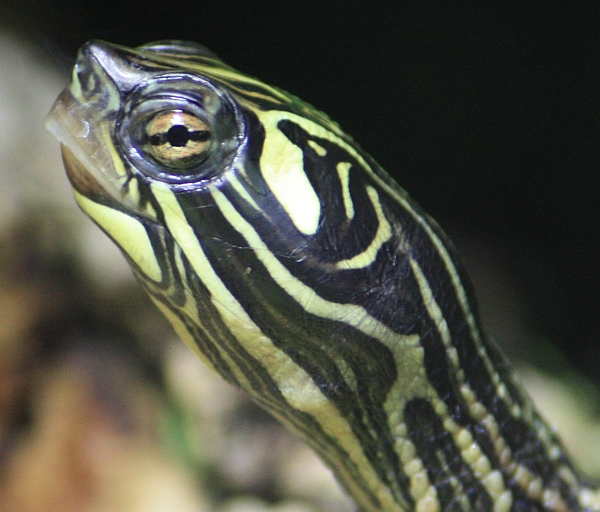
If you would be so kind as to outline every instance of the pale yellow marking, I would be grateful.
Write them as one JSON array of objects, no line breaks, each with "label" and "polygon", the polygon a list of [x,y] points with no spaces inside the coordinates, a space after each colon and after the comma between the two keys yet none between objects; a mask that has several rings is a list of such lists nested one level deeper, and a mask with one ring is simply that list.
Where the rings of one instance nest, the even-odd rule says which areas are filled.
[{"label": "pale yellow marking", "polygon": [[437,398],[434,402],[434,408],[436,412],[443,420],[444,429],[450,433],[456,445],[460,451],[462,460],[472,469],[474,475],[483,485],[494,502],[494,512],[503,512],[509,510],[512,505],[513,498],[512,493],[505,485],[504,479],[498,470],[492,469],[492,465],[488,458],[483,453],[470,432],[454,421],[448,413],[446,404]]},{"label": "pale yellow marking", "polygon": [[334,266],[338,269],[355,269],[368,267],[374,262],[381,247],[385,243],[390,240],[392,233],[391,226],[384,213],[381,205],[377,191],[371,186],[366,187],[367,192],[376,212],[378,222],[378,226],[376,234],[368,248],[366,250],[350,259],[338,261]]},{"label": "pale yellow marking", "polygon": [[349,186],[349,171],[352,165],[348,162],[341,162],[335,167],[338,173],[340,178],[342,189],[342,195],[347,218],[350,220],[354,218],[355,213],[354,206],[350,193]]},{"label": "pale yellow marking", "polygon": [[157,307],[164,315],[173,327],[177,335],[193,352],[199,359],[204,364],[212,371],[216,374],[219,374],[211,363],[200,350],[194,338],[185,325],[173,311],[167,306],[155,298],[151,295],[149,295],[151,299]]},{"label": "pale yellow marking", "polygon": [[133,179],[129,181],[128,186],[128,195],[129,197],[135,204],[140,205],[141,201],[141,197],[139,189],[138,182],[136,179]]},{"label": "pale yellow marking", "polygon": [[[399,203],[423,228],[438,251],[450,276],[462,310],[472,335],[476,342],[478,351],[494,384],[497,393],[501,387],[502,383],[493,366],[483,342],[457,270],[451,257],[443,243],[430,226],[430,220],[417,214],[403,194],[379,176],[373,170],[353,147],[335,134],[312,121],[295,114],[287,113],[288,118],[299,125],[312,135],[333,142],[353,156],[369,175]],[[512,459],[512,455],[496,430],[495,436],[496,440],[494,444],[497,452],[503,461],[511,465],[512,471],[516,470],[516,463]],[[532,407],[528,402],[525,411],[521,411],[512,401],[509,394],[505,394],[504,399],[512,412],[525,417],[528,422],[532,423]],[[560,451],[553,442],[545,427],[540,427],[542,432],[541,439],[549,453],[559,453]],[[503,493],[498,496],[496,503],[499,508],[505,507],[507,503],[512,501],[510,494]],[[448,356],[453,363],[459,362],[456,352]],[[498,429],[494,421],[489,421],[488,430]],[[463,381],[465,373],[460,370],[457,373]],[[260,118],[262,112],[255,110]],[[557,505],[560,510],[560,504],[552,502]]]},{"label": "pale yellow marking", "polygon": [[264,120],[274,116],[279,119],[288,119],[297,124],[307,132],[315,137],[330,141],[349,153],[375,180],[379,184],[395,198],[398,194],[386,183],[378,176],[374,173],[368,164],[355,148],[341,138],[342,132],[337,125],[327,118],[324,114],[319,113],[324,116],[323,121],[327,122],[328,128],[325,128],[319,124],[305,117],[290,112],[282,111],[263,111],[254,106],[248,105],[254,112],[264,125]]},{"label": "pale yellow marking", "polygon": [[282,288],[308,312],[317,316],[343,322],[353,326],[368,335],[376,338],[388,345],[411,342],[415,336],[403,336],[396,333],[384,324],[369,315],[363,307],[352,304],[345,304],[330,302],[317,295],[312,288],[304,284],[289,272],[278,260],[265,244],[250,223],[240,215],[223,193],[216,188],[211,188],[210,190],[217,205],[230,224],[243,236],[265,266],[270,275],[276,282]]},{"label": "pale yellow marking", "polygon": [[512,494],[510,490],[506,489],[504,480],[501,474],[498,470],[493,470],[491,463],[488,458],[484,455],[479,446],[473,438],[471,433],[454,421],[448,413],[446,405],[441,400],[435,399],[434,408],[443,421],[444,429],[451,434],[464,462],[470,467],[474,475],[484,486],[494,502],[494,512],[502,512],[508,502],[512,505]]},{"label": "pale yellow marking", "polygon": [[[140,268],[141,272],[151,281],[160,282],[162,278],[161,270],[156,258],[146,231],[140,223],[133,218],[121,212],[94,202],[74,190],[75,198],[82,209],[113,237],[116,242]],[[208,367],[214,370],[208,360],[201,354],[186,328],[172,312],[171,310],[150,296],[157,306],[169,320],[174,327],[177,333]]]},{"label": "pale yellow marking", "polygon": [[[242,73],[221,62],[217,62],[215,66],[208,66],[186,60],[185,68],[196,70],[201,74],[213,79],[218,82],[223,84],[226,88],[235,93],[236,92],[243,96],[235,98],[241,103],[245,103],[246,97],[270,102],[279,102],[287,105],[299,100],[292,95],[273,86],[271,86],[257,79]],[[181,65],[181,61],[176,58],[165,56],[160,56],[159,59],[178,69]],[[245,83],[263,90],[264,92],[251,91],[238,86],[237,82]],[[157,56],[152,54],[151,59],[156,60]],[[336,127],[332,121],[328,121],[333,124],[332,128]]]},{"label": "pale yellow marking", "polygon": [[78,67],[74,66],[72,70],[71,77],[71,82],[69,86],[69,90],[72,96],[80,102],[84,102],[81,86],[78,75]]},{"label": "pale yellow marking", "polygon": [[[541,481],[528,469],[514,460],[511,452],[500,435],[500,430],[495,419],[476,398],[475,394],[464,382],[461,386],[461,392],[469,405],[470,411],[479,422],[489,433],[497,453],[503,466],[510,475],[529,496],[535,499],[541,499]],[[435,321],[445,344],[449,342],[449,331],[438,305],[436,304],[428,284],[417,263],[411,260],[412,266],[420,286],[424,300],[428,307],[429,313]],[[475,474],[485,482],[495,485],[502,477],[498,474],[492,479],[484,476],[484,469],[491,467],[486,457],[484,462],[473,465],[473,461],[479,458],[482,462],[484,457],[478,446],[474,444],[472,448],[465,450],[463,445],[463,458],[473,466]],[[548,507],[551,503],[553,510],[561,511],[566,506],[560,495],[545,489],[545,493],[549,492],[548,499],[543,498]],[[502,488],[498,486],[493,495],[497,499],[502,499],[498,503],[504,504],[508,502],[508,496],[504,494],[504,484],[502,479]],[[508,392],[504,383],[498,381],[497,390],[501,398],[508,400]],[[546,438],[546,443],[550,446],[551,440],[547,432],[541,431],[541,439]],[[562,476],[568,484],[574,484],[569,479]],[[520,409],[512,412],[520,415]],[[460,447],[461,442],[457,441]],[[454,362],[454,358],[449,358]]]},{"label": "pale yellow marking", "polygon": [[279,121],[288,117],[284,113],[277,111],[264,112],[261,119],[265,130],[265,139],[260,161],[261,171],[264,179],[299,231],[307,235],[313,235],[317,232],[321,208],[319,199],[304,170],[303,157],[303,151],[289,140],[276,126]]},{"label": "pale yellow marking", "polygon": [[416,455],[416,450],[412,442],[406,439],[403,442],[399,452],[404,472],[410,481],[410,491],[412,496],[415,501],[415,510],[419,512],[439,512],[440,506],[436,489],[430,482],[425,468],[422,462]]},{"label": "pale yellow marking", "polygon": [[352,368],[345,359],[338,357],[337,356],[334,360],[340,372],[343,376],[345,382],[354,393],[358,393],[358,390],[356,376]]},{"label": "pale yellow marking", "polygon": [[101,139],[109,153],[109,161],[111,162],[117,179],[123,181],[128,178],[128,174],[124,166],[120,152],[115,147],[113,143],[109,125],[104,123],[99,126],[102,135]]},{"label": "pale yellow marking", "polygon": [[323,157],[327,155],[327,150],[314,141],[309,139],[308,144],[315,152],[316,152],[318,156]]},{"label": "pale yellow marking", "polygon": [[[493,382],[498,395],[502,392],[501,390],[504,385],[494,368],[481,339],[481,334],[478,329],[463,286],[453,261],[446,248],[442,242],[433,231],[429,223],[430,221],[419,216],[411,207],[407,200],[398,194],[393,195],[407,211],[413,216],[426,232],[436,248],[441,257],[450,276],[460,304],[471,334],[476,342],[479,353]],[[506,393],[502,393],[505,401],[513,411],[515,404],[510,400],[510,396]]]},{"label": "pale yellow marking", "polygon": [[[252,388],[246,376],[220,344],[218,340],[213,337],[212,334],[205,329],[198,316],[198,311],[196,303],[196,299],[189,288],[187,282],[183,281],[185,298],[184,305],[179,308],[186,316],[198,326],[211,341],[212,345],[218,350],[221,357],[228,365],[242,388],[250,392]],[[183,322],[179,318],[168,306],[157,300],[154,296],[150,295],[153,301],[174,327],[176,333],[203,363],[212,371],[217,374],[219,373],[210,361],[200,349],[194,337]],[[185,271],[180,251],[176,249],[175,254],[175,259],[179,272],[183,275]],[[168,294],[168,292],[155,288],[155,292],[159,294]]]},{"label": "pale yellow marking", "polygon": [[[222,346],[222,340],[218,338],[218,333],[216,336],[212,333],[205,329],[203,324],[198,315],[198,310],[196,301],[197,299],[189,288],[187,281],[183,280],[183,284],[185,293],[185,302],[181,309],[204,333],[211,341],[212,346],[217,348],[221,357],[229,367],[234,374],[236,379],[242,388],[249,392],[253,390],[245,373],[239,367],[231,357],[227,350]],[[180,275],[185,275],[185,270],[180,250],[175,250],[175,261]]]},{"label": "pale yellow marking", "polygon": [[414,259],[410,257],[410,264],[418,284],[424,304],[431,319],[433,320],[453,364],[455,371],[459,369],[460,365],[458,359],[455,348],[453,347],[449,328],[445,317],[435,298],[427,280],[418,262]]},{"label": "pale yellow marking", "polygon": [[448,474],[452,475],[448,480],[453,490],[453,497],[460,505],[464,510],[470,510],[470,505],[467,492],[461,482],[454,475],[452,471],[449,467],[445,456],[442,465],[443,470]]},{"label": "pale yellow marking", "polygon": [[427,495],[417,501],[415,509],[416,512],[440,512],[440,504],[436,495],[429,491],[436,489],[434,487],[430,487]]},{"label": "pale yellow marking", "polygon": [[[311,377],[286,354],[275,346],[250,319],[241,305],[215,273],[204,253],[192,229],[187,222],[179,204],[167,186],[160,183],[152,183],[152,191],[163,210],[168,228],[189,260],[196,274],[200,277],[211,293],[211,300],[232,334],[256,361],[263,364],[292,408],[311,414],[320,425],[324,432],[336,439],[352,461],[362,470],[364,479],[368,484],[370,490],[378,496],[385,510],[403,512],[402,508],[395,504],[388,488],[381,482],[365,456],[361,444],[355,437],[348,423],[333,405],[314,383]],[[359,504],[369,509],[369,499],[344,470],[345,461],[340,461],[336,469],[341,472],[340,476],[352,489]],[[230,222],[234,209],[223,194],[215,187],[210,190],[216,202]]]},{"label": "pale yellow marking", "polygon": [[542,495],[543,489],[543,481],[539,478],[534,478],[529,485],[527,492],[528,494],[538,500],[540,500]]},{"label": "pale yellow marking", "polygon": [[436,503],[438,503],[436,490],[429,480],[426,473],[419,473],[420,467],[415,470],[415,464],[422,464],[416,455],[416,448],[409,438],[404,416],[404,411],[407,400],[418,397],[429,399],[436,395],[425,373],[423,363],[424,351],[417,334],[405,338],[403,342],[390,345],[400,378],[398,378],[390,390],[384,404],[391,436],[394,441],[394,450],[398,455],[402,464],[403,470],[410,480],[410,492],[416,504],[422,500],[423,505],[435,510]]},{"label": "pale yellow marking", "polygon": [[96,203],[74,190],[75,199],[83,210],[93,219],[114,239],[116,243],[140,268],[145,275],[151,280],[158,282],[162,281],[162,274],[160,266],[156,259],[152,245],[145,229],[136,219],[115,209]]},{"label": "pale yellow marking", "polygon": [[[543,484],[540,478],[531,472],[524,466],[516,462],[510,449],[500,434],[500,429],[494,416],[488,412],[482,404],[474,401],[475,397],[472,391],[465,393],[466,384],[461,390],[469,407],[469,409],[476,421],[488,431],[500,464],[510,476],[512,480],[516,481],[523,490],[528,496],[541,502],[543,501]],[[562,506],[566,506],[560,497],[552,502],[558,507],[554,510],[562,510]],[[576,486],[576,482],[571,482],[570,479],[563,476],[567,482]],[[453,427],[448,424],[444,424],[446,429],[451,430]],[[503,504],[508,498],[500,496]],[[496,479],[501,477],[497,474]]]},{"label": "pale yellow marking", "polygon": [[[499,379],[491,364],[481,340],[481,336],[479,332],[457,270],[447,250],[442,242],[433,231],[429,224],[431,221],[422,217],[415,212],[406,198],[387,182],[377,175],[355,148],[333,132],[306,118],[289,112],[279,112],[280,118],[286,118],[296,123],[313,136],[328,140],[337,145],[354,157],[363,168],[377,183],[401,204],[405,210],[413,216],[426,232],[438,251],[450,276],[471,332],[477,342],[479,351],[496,386],[500,383]],[[257,109],[253,109],[262,122],[264,114],[273,115],[273,111],[266,113]]]},{"label": "pale yellow marking", "polygon": [[390,345],[399,374],[403,378],[398,378],[390,390],[384,404],[384,409],[387,415],[391,435],[394,440],[394,449],[401,461],[405,474],[409,477],[411,495],[415,501],[416,509],[439,511],[439,503],[436,490],[429,480],[422,463],[416,456],[416,449],[414,445],[408,438],[408,434],[403,412],[407,401],[413,398],[421,397],[428,399],[436,395],[425,373],[423,363],[424,352],[419,336],[415,334],[407,337],[401,342]]},{"label": "pale yellow marking", "polygon": [[145,202],[145,210],[144,210],[147,215],[148,216],[155,220],[157,219],[157,214],[155,210],[150,201]]},{"label": "pale yellow marking", "polygon": [[[245,101],[248,97],[254,100],[265,100],[270,103],[274,102],[274,98],[267,94],[254,91],[250,91],[237,86],[229,82],[224,82],[220,79],[221,83],[225,83],[227,88],[232,92],[236,92],[243,96],[238,96],[238,102],[242,103],[241,99],[243,98]],[[282,104],[289,104],[289,99],[284,100],[277,100]]]},{"label": "pale yellow marking", "polygon": [[[440,403],[436,411],[444,420],[444,428],[452,434],[464,460],[472,469],[474,474],[484,485],[494,501],[495,512],[509,510],[513,499],[511,491],[506,489],[503,477],[497,470],[492,470],[491,463],[474,440],[469,431],[462,429],[449,417]],[[534,499],[541,499],[541,481],[524,466],[515,461],[511,452],[500,435],[500,431],[495,419],[476,398],[475,394],[464,381],[464,373],[456,372],[461,383],[460,390],[473,416],[488,432],[503,467],[527,494]],[[410,263],[420,288],[424,303],[430,316],[433,320],[447,349],[450,361],[456,368],[460,368],[455,348],[451,345],[450,332],[442,312],[424,275],[417,262],[411,258]],[[566,506],[558,494],[550,493],[545,501],[547,505],[552,505],[554,510],[561,511]],[[503,395],[507,395],[505,384],[499,381],[498,388]]]},{"label": "pale yellow marking", "polygon": [[[265,90],[274,97],[286,103],[290,102],[290,96],[282,91],[259,80],[239,72],[233,69],[224,67],[222,65],[218,67],[208,67],[197,64],[198,63],[186,62],[186,67],[199,69],[203,74],[224,79],[228,81],[243,82],[257,86],[261,89]],[[179,60],[175,59],[164,59],[174,61],[175,67],[179,67],[181,64]],[[248,94],[248,91],[243,91],[243,94]],[[156,58],[154,53],[151,58]],[[266,96],[267,99],[271,100],[273,99]],[[229,83],[226,86],[231,87]]]},{"label": "pale yellow marking", "polygon": [[258,211],[263,211],[244,187],[235,173],[231,173],[231,175],[227,177],[229,182],[237,193],[238,192],[242,198],[250,204]]},{"label": "pale yellow marking", "polygon": [[[97,80],[102,82],[100,95],[104,96],[108,94],[109,99],[102,111],[118,111],[121,101],[120,95],[112,81],[108,76],[102,64],[95,59],[88,59],[88,65],[93,66],[94,72],[87,75],[88,81],[86,85],[89,91],[95,89],[95,81]],[[77,65],[73,67],[71,84],[69,85],[69,89],[72,95],[82,104],[86,104],[89,100],[84,98],[78,72],[81,69]],[[97,110],[95,106],[93,110]]]},{"label": "pale yellow marking", "polygon": [[[480,355],[496,387],[500,384],[499,378],[493,367],[481,340],[481,336],[469,304],[457,270],[448,252],[443,243],[435,233],[429,224],[431,220],[422,217],[416,213],[406,198],[396,189],[374,172],[370,166],[358,152],[355,148],[333,132],[306,118],[289,112],[281,112],[280,115],[296,123],[313,136],[327,140],[335,144],[352,155],[368,174],[402,206],[423,228],[438,251],[449,274],[471,333],[476,341]],[[261,120],[265,113],[255,108],[254,111]],[[514,405],[509,402],[509,406]]]},{"label": "pale yellow marking", "polygon": [[[223,193],[215,188],[210,190],[217,205],[230,224],[242,234],[277,283],[310,312],[326,318],[339,319],[356,325],[361,330],[373,323],[378,323],[380,331],[389,329],[367,315],[365,309],[350,305],[342,305],[331,303],[317,296],[312,289],[298,281],[274,256],[264,244],[254,229],[234,208]],[[365,480],[370,482],[370,488],[383,503],[388,503],[392,510],[400,510],[391,497],[389,489],[379,480],[366,460],[366,467],[356,466],[366,473]],[[364,457],[361,445],[352,433],[347,433],[343,437],[335,436],[353,460]],[[278,379],[273,376],[280,386],[289,391],[290,400],[298,400],[296,393],[299,388],[297,384],[290,387],[289,382],[293,380],[289,378]],[[349,428],[348,424],[336,411],[335,415],[329,418],[341,423],[345,428]],[[313,415],[321,423],[329,419],[325,416],[318,417],[313,411]],[[302,410],[308,410],[299,403],[294,402],[294,406]],[[327,433],[330,429],[323,423],[322,426]],[[340,315],[339,308],[346,310]],[[400,337],[392,333],[393,336]]]},{"label": "pale yellow marking", "polygon": [[498,497],[494,504],[494,508],[493,512],[510,512],[513,502],[513,497],[511,491],[506,490]]},{"label": "pale yellow marking", "polygon": [[572,471],[571,469],[566,466],[561,466],[558,471],[560,475],[569,485],[573,486],[577,486],[580,484],[579,483],[575,475]]},{"label": "pale yellow marking", "polygon": [[202,249],[192,228],[186,221],[185,215],[173,194],[167,185],[159,182],[152,182],[151,188],[164,213],[168,229],[196,271],[196,273],[203,281],[211,291],[213,304],[231,321],[242,322],[242,327],[251,330],[256,327],[250,320],[235,298],[231,295],[223,283],[214,272]]}]

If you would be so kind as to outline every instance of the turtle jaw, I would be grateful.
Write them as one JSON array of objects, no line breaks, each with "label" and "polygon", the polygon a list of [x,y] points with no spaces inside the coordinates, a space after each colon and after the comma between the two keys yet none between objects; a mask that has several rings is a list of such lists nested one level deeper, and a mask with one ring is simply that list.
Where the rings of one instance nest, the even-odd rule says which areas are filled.
[{"label": "turtle jaw", "polygon": [[112,124],[109,119],[98,119],[98,114],[93,112],[90,107],[72,95],[71,87],[67,87],[56,100],[45,122],[46,128],[60,141],[64,165],[72,187],[80,193],[91,198],[102,197],[104,202],[121,204],[128,199],[122,195],[123,186],[129,178],[114,147],[111,136]]}]

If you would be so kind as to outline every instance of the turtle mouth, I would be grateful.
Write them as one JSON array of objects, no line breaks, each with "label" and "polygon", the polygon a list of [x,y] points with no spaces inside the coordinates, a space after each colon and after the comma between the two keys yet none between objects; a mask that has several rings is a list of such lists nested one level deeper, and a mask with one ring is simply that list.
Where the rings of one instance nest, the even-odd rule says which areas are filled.
[{"label": "turtle mouth", "polygon": [[61,151],[64,167],[68,178],[74,190],[83,195],[91,199],[97,200],[102,197],[105,201],[114,201],[114,199],[106,190],[95,177],[95,173],[89,172],[88,168],[84,165],[80,159],[75,156],[70,146],[61,142]]},{"label": "turtle mouth", "polygon": [[123,186],[129,178],[116,154],[111,140],[109,123],[96,120],[98,114],[75,98],[67,87],[56,100],[45,122],[45,127],[60,141],[64,166],[72,187],[81,194],[95,200],[102,198],[103,202],[110,202],[123,205],[128,199],[122,194]]}]

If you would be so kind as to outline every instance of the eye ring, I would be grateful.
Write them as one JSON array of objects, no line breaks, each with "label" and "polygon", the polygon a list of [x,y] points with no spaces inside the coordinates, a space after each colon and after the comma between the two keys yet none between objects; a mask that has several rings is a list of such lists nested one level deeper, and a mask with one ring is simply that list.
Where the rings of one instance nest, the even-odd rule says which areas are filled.
[{"label": "eye ring", "polygon": [[219,89],[200,77],[178,73],[155,77],[140,85],[130,92],[118,114],[115,126],[115,141],[133,170],[150,179],[155,179],[172,184],[192,185],[196,182],[203,182],[223,173],[241,152],[246,130],[244,117],[235,103],[226,92]]}]

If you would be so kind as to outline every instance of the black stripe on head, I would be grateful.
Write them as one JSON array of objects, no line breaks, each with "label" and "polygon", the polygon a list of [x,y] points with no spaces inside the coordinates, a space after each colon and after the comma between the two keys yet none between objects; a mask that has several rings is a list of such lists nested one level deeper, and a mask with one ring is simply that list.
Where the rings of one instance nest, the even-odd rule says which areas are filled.
[{"label": "black stripe on head", "polygon": [[[328,140],[311,135],[293,121],[283,120],[278,123],[278,128],[290,141],[301,149],[303,154],[303,167],[310,183],[318,197],[321,207],[318,232],[309,242],[311,256],[322,263],[333,263],[351,258],[362,253],[368,248],[376,234],[378,227],[378,219],[363,183],[356,176],[363,172],[356,160],[338,145]],[[347,218],[343,200],[342,184],[336,168],[339,163],[351,163],[349,174],[350,195],[354,206],[355,216],[351,220]],[[309,145],[311,140],[326,150],[326,155],[321,156]]]},{"label": "black stripe on head", "polygon": [[[230,226],[217,207],[201,209],[184,208],[188,222],[194,227],[201,221],[207,225],[219,226],[218,236],[202,237],[201,241],[207,257],[218,276],[263,333],[310,375],[313,381],[348,421],[356,437],[360,440],[367,456],[383,481],[393,485],[390,475],[406,489],[407,481],[400,469],[398,457],[393,448],[386,414],[383,407],[391,388],[397,377],[393,356],[386,346],[345,323],[326,319],[309,313],[289,295],[273,278],[255,252],[238,232]],[[350,369],[352,377],[342,375],[345,367]],[[235,192],[225,186],[223,190],[228,196]]]},{"label": "black stripe on head", "polygon": [[[290,141],[303,150],[304,170],[322,205],[322,213],[317,234],[310,238],[300,235],[283,211],[266,219],[255,216],[252,223],[265,242],[289,271],[328,301],[357,304],[395,331],[404,334],[418,333],[422,340],[428,377],[448,407],[454,420],[468,428],[494,467],[500,466],[488,432],[476,427],[460,394],[459,387],[437,327],[428,316],[407,256],[396,231],[393,239],[383,245],[374,261],[368,268],[327,272],[325,264],[349,258],[365,250],[372,240],[377,228],[377,219],[365,187],[372,182],[353,159],[337,145],[329,141],[312,136],[292,121],[282,119],[277,126]],[[523,421],[514,418],[503,401],[497,398],[495,385],[469,329],[453,283],[437,250],[427,233],[413,215],[380,190],[380,198],[386,215],[392,225],[398,226],[412,257],[419,263],[450,329],[451,341],[457,350],[466,381],[482,403],[497,419],[502,435],[512,449],[516,459],[542,478],[546,486],[553,481],[567,499],[570,493],[566,485],[556,481],[557,466],[548,467],[546,451],[538,439],[535,431]],[[352,164],[350,184],[356,215],[350,224],[346,218],[342,196],[342,185],[335,167],[338,163],[347,161]],[[515,402],[522,406],[524,402],[512,381],[502,357],[492,348],[488,348],[488,353]],[[434,231],[446,247],[456,266],[475,316],[477,312],[471,287],[453,248],[439,228],[432,223]],[[311,139],[328,151],[325,156],[319,156],[309,144]],[[428,218],[416,205],[412,205],[418,215]],[[316,376],[316,382],[324,386],[327,379]],[[266,211],[275,212],[280,205],[274,204]],[[232,200],[237,206],[243,203],[238,196]]]},{"label": "black stripe on head", "polygon": [[[575,502],[573,491],[557,473],[561,466],[571,467],[563,453],[556,463],[549,463],[550,458],[546,448],[538,438],[536,428],[540,428],[543,422],[534,410],[532,419],[538,425],[530,425],[525,418],[515,418],[504,400],[497,396],[496,388],[478,346],[468,325],[459,301],[457,292],[448,273],[438,269],[443,269],[445,265],[438,252],[430,249],[430,238],[421,228],[416,228],[413,240],[414,254],[424,273],[450,330],[451,341],[458,353],[460,365],[464,372],[466,382],[475,393],[477,398],[495,418],[500,428],[500,433],[511,449],[516,460],[542,479],[544,486],[558,490],[565,501],[570,503]],[[476,328],[479,332],[492,367],[506,387],[512,401],[522,408],[531,407],[516,386],[506,360],[493,343],[487,339],[478,319],[477,305],[471,283],[453,247],[442,232],[434,225],[434,230],[446,247],[456,268],[476,322]],[[479,432],[478,439],[494,466],[498,465],[497,455],[492,451],[488,435],[482,436],[482,429],[475,429],[474,434]],[[435,357],[432,357],[432,371],[436,371]],[[554,445],[562,448],[557,438],[553,437]],[[429,378],[435,382],[433,373]]]},{"label": "black stripe on head", "polygon": [[[237,387],[241,387],[235,373],[220,352],[224,352],[242,372],[253,390],[253,396],[262,405],[291,426],[305,438],[321,455],[331,468],[342,460],[347,470],[357,482],[361,481],[361,474],[354,464],[347,460],[348,456],[337,443],[336,439],[331,438],[311,415],[291,408],[278,387],[264,368],[263,363],[255,361],[231,334],[211,300],[209,291],[195,273],[185,255],[181,252],[180,256],[184,266],[185,275],[174,274],[178,277],[168,288],[160,288],[146,279],[140,279],[147,292],[157,300],[167,306],[179,319],[191,335],[206,358],[225,380]],[[195,299],[198,317],[202,322],[202,329],[181,308],[184,304],[178,299],[183,289],[181,278],[185,281]],[[377,496],[369,492],[365,484],[364,491],[376,508],[380,506]],[[326,391],[331,393],[332,387]],[[219,347],[214,344],[216,339]]]}]

